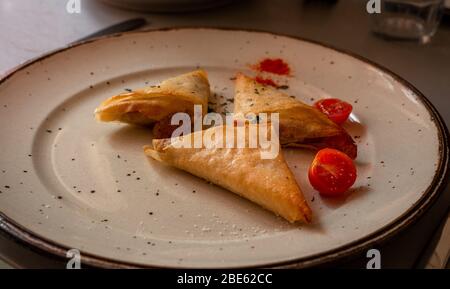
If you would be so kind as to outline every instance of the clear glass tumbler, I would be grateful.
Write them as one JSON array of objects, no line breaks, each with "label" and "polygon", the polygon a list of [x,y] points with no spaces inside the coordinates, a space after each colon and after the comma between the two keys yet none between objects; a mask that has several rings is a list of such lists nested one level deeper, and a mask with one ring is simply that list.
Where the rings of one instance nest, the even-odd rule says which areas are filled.
[{"label": "clear glass tumbler", "polygon": [[378,34],[389,38],[413,40],[417,40],[423,43],[428,43],[438,28],[443,12],[444,0],[381,0],[381,13],[376,13],[372,14],[373,26],[373,31]]}]

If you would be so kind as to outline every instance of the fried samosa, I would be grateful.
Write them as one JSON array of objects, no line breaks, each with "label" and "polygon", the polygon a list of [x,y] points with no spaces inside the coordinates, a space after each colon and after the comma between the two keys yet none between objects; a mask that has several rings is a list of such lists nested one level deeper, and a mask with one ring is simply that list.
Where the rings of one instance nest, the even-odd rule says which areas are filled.
[{"label": "fried samosa", "polygon": [[[203,131],[198,131],[188,135],[170,139],[153,139],[153,146],[144,147],[145,155],[171,166],[181,169],[229,190],[269,210],[291,222],[300,221],[309,223],[313,215],[292,173],[289,169],[280,150],[273,158],[267,159],[261,158],[261,147],[249,148],[248,132],[246,136],[246,146],[242,148],[226,148],[223,144],[223,138],[217,135],[237,134],[235,126],[217,126]],[[203,144],[197,149],[191,145],[185,146],[186,142],[192,144],[195,137],[201,137],[206,134],[214,141],[207,146]],[[249,124],[247,128],[254,126],[258,124]],[[278,137],[275,144],[279,146]]]},{"label": "fried samosa", "polygon": [[188,113],[193,120],[194,105],[201,105],[203,116],[207,111],[208,100],[210,95],[210,86],[206,72],[202,70],[198,70],[178,76],[166,80],[155,86],[151,86],[130,92],[117,95],[110,98],[102,102],[100,106],[95,110],[95,115],[98,120],[106,122],[117,121],[132,124],[153,126],[154,137],[159,138],[165,138],[170,137],[173,130],[177,127],[170,124],[170,121],[173,114],[180,112]]},{"label": "fried samosa", "polygon": [[342,128],[333,122],[323,113],[311,106],[305,104],[273,88],[259,84],[251,78],[239,73],[236,78],[236,82],[234,104],[234,114],[244,116],[248,114],[269,113],[279,113],[279,126],[280,142],[283,146],[302,147],[321,149],[326,147],[338,149],[354,159],[357,155],[357,147],[350,135]]}]

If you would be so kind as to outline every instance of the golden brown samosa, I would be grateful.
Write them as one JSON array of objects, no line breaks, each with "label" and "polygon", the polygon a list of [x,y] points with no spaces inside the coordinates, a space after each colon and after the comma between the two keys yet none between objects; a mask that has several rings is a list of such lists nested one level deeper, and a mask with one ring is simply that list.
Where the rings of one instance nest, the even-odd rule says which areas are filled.
[{"label": "golden brown samosa", "polygon": [[[312,217],[312,213],[292,173],[289,169],[280,150],[273,158],[265,159],[261,157],[261,147],[250,148],[248,139],[249,133],[246,133],[246,145],[242,148],[226,148],[222,138],[217,135],[237,134],[235,126],[218,126],[202,131],[198,131],[188,135],[170,139],[153,139],[153,146],[144,147],[145,155],[171,166],[181,169],[229,190],[281,216],[290,222],[301,221],[309,223]],[[207,135],[215,141],[208,146],[203,144],[197,148],[190,146],[181,148],[181,144],[192,144],[195,137],[201,137]],[[247,130],[252,126],[257,126],[257,124],[247,124]],[[275,145],[279,146],[277,137]]]},{"label": "golden brown samosa", "polygon": [[288,146],[311,147],[317,149],[328,147],[337,149],[342,151],[352,158],[356,158],[357,154],[357,147],[350,135],[342,128],[333,122],[324,114],[315,108],[291,97],[286,94],[275,89],[258,83],[253,79],[242,74],[238,73],[236,80],[234,104],[234,113],[245,115],[251,113],[279,113],[279,127],[280,143],[284,146]]},{"label": "golden brown samosa", "polygon": [[118,121],[132,124],[143,125],[150,125],[154,126],[153,131],[156,138],[170,137],[171,133],[177,126],[171,126],[170,122],[172,115],[178,112],[184,112],[189,114],[192,118],[194,110],[194,105],[202,105],[202,114],[206,114],[207,110],[208,101],[210,94],[210,86],[206,72],[202,70],[197,70],[192,72],[177,76],[166,80],[155,86],[151,86],[130,92],[117,95],[110,98],[102,102],[100,106],[95,110],[95,115],[98,120],[106,122],[113,121]]}]

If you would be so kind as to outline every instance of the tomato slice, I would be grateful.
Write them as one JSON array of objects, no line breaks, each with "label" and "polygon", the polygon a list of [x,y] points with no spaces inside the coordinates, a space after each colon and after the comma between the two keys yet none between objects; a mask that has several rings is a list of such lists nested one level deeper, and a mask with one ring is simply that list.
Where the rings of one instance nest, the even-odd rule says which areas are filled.
[{"label": "tomato slice", "polygon": [[313,105],[325,114],[334,122],[338,124],[341,124],[347,120],[349,116],[352,111],[352,105],[346,102],[336,98],[331,98],[327,99],[323,99],[318,101]]},{"label": "tomato slice", "polygon": [[309,169],[308,177],[311,184],[322,196],[331,197],[335,197],[343,195],[354,183],[357,175],[356,168],[351,158],[344,153],[334,149],[326,148],[319,151],[316,155]]}]

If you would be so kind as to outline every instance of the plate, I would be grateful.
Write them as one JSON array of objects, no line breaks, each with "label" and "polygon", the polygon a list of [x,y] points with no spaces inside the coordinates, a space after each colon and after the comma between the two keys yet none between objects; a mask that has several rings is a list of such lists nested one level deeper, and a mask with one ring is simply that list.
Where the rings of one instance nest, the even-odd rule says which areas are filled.
[{"label": "plate", "polygon": [[[448,134],[441,118],[423,95],[404,80],[364,59],[306,40],[262,32],[198,28],[184,28],[120,34],[82,43],[49,54],[22,66],[3,78],[0,85],[0,143],[0,199],[1,227],[3,231],[36,249],[64,257],[70,248],[81,250],[84,264],[105,267],[152,267],[217,268],[271,266],[292,266],[305,267],[326,263],[368,249],[403,229],[419,217],[437,197],[448,178]],[[266,57],[282,58],[291,66],[293,76],[283,79],[289,88],[285,91],[308,103],[323,97],[337,97],[352,103],[354,111],[345,127],[358,143],[359,153],[357,160],[358,178],[351,193],[345,200],[322,199],[309,185],[306,171],[313,157],[313,152],[301,150],[284,150],[285,157],[314,212],[314,223],[310,225],[292,224],[229,192],[183,172],[146,159],[141,146],[151,143],[152,135],[148,129],[118,124],[97,123],[92,112],[103,99],[123,91],[157,83],[166,78],[201,67],[209,73],[214,103],[223,103],[225,98],[233,98],[233,77],[238,70],[252,75],[251,65]],[[221,110],[232,111],[232,103],[228,102]]]},{"label": "plate", "polygon": [[134,10],[141,12],[143,11],[152,12],[180,12],[193,11],[211,8],[227,4],[230,0],[164,0],[102,0],[103,2],[122,8]]}]

